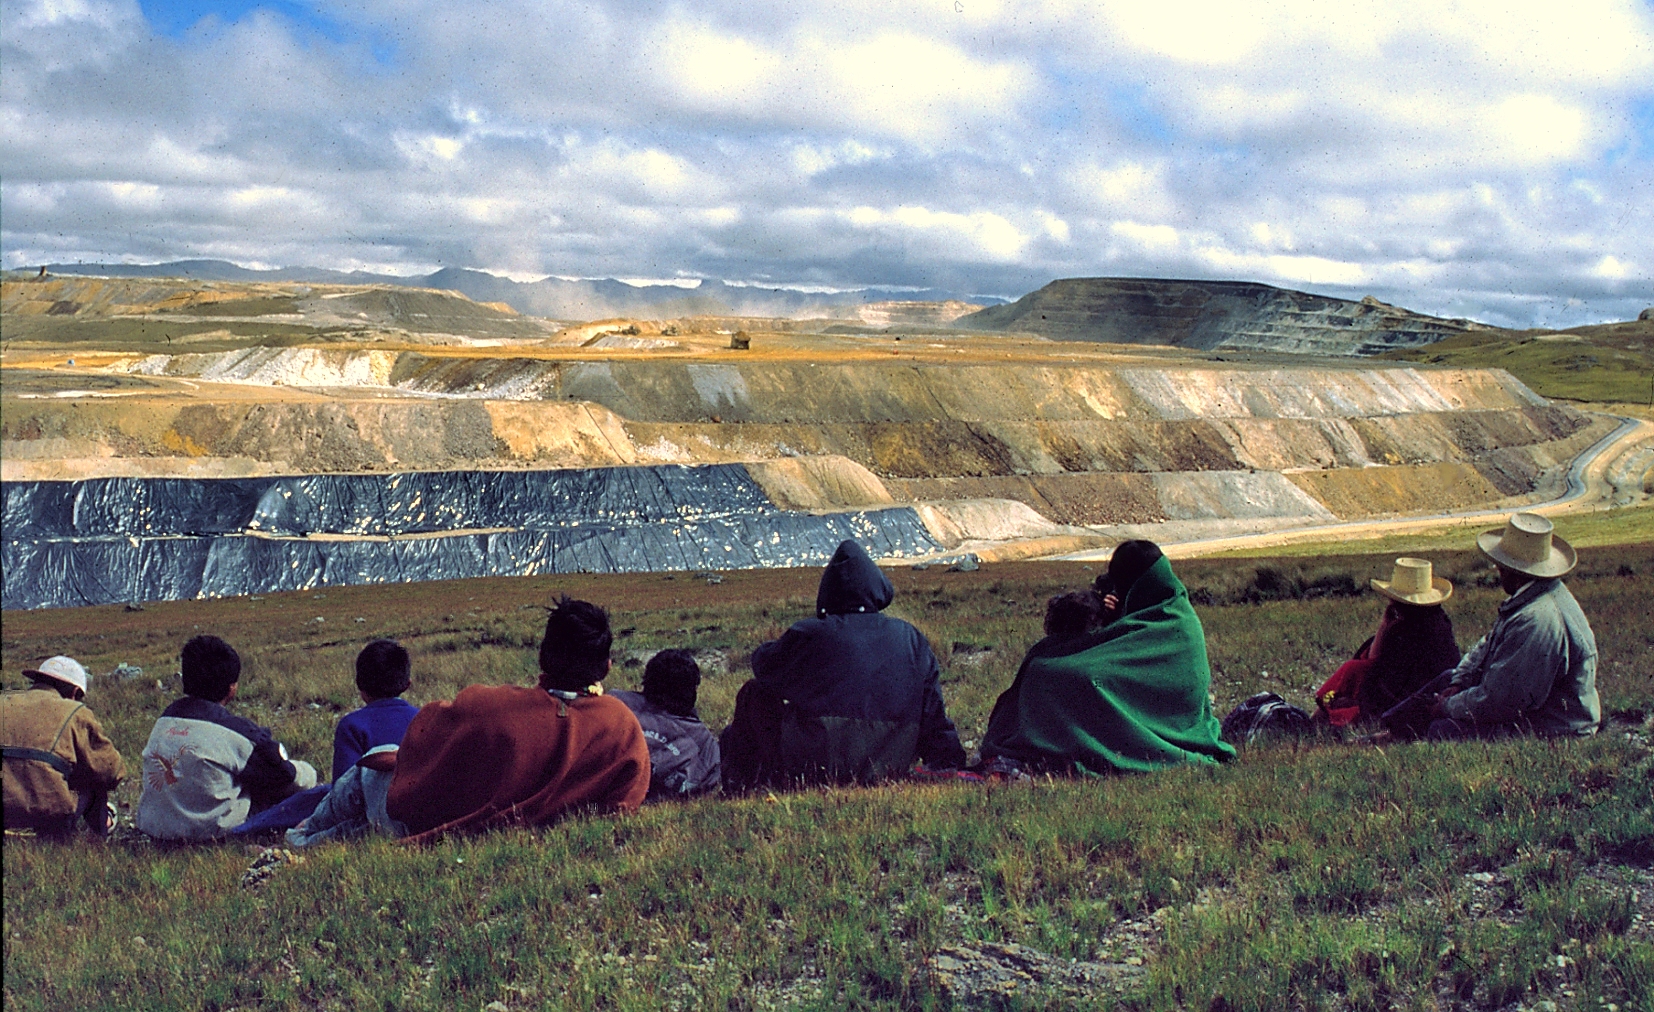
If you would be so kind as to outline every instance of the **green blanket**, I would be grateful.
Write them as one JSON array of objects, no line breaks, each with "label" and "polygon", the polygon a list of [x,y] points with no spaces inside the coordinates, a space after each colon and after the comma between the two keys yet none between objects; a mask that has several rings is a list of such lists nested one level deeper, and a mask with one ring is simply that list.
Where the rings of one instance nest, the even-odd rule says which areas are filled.
[{"label": "green blanket", "polygon": [[1234,749],[1220,740],[1220,725],[1211,712],[1209,696],[1210,673],[1203,631],[1184,588],[1163,556],[1129,590],[1121,616],[1101,629],[1077,637],[1043,640],[1031,649],[1014,683],[997,701],[984,737],[983,758],[1001,755],[1022,761],[1060,767],[1070,764],[1082,772],[1099,776],[1116,770],[1146,771],[1184,762],[1212,763],[1234,759]]}]

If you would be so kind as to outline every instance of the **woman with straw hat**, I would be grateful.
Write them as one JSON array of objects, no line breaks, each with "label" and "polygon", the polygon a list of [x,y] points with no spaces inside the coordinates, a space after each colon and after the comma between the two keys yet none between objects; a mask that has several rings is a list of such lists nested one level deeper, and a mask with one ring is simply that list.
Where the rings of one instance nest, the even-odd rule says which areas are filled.
[{"label": "woman with straw hat", "polygon": [[1430,561],[1406,556],[1395,560],[1390,580],[1371,579],[1372,588],[1389,600],[1377,631],[1316,691],[1317,717],[1339,727],[1359,719],[1376,720],[1396,704],[1459,663],[1460,656],[1450,620],[1441,605],[1454,593],[1451,581],[1435,575]]},{"label": "woman with straw hat", "polygon": [[1497,737],[1515,733],[1533,733],[1552,736],[1588,735],[1598,730],[1601,714],[1595,679],[1597,652],[1593,633],[1580,607],[1561,579],[1577,565],[1576,552],[1555,533],[1550,520],[1533,513],[1515,513],[1502,530],[1490,530],[1477,537],[1478,550],[1498,567],[1502,589],[1510,596],[1500,605],[1494,626],[1448,674],[1433,706],[1430,738]]}]

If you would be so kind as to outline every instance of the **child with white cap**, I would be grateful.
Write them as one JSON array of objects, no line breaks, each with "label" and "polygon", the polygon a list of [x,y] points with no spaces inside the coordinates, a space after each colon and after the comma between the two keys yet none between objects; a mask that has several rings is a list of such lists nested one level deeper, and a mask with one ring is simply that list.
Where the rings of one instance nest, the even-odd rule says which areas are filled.
[{"label": "child with white cap", "polygon": [[0,694],[0,742],[3,746],[4,825],[7,830],[32,829],[40,836],[70,837],[81,819],[100,836],[108,833],[114,819],[106,797],[125,774],[124,760],[105,735],[95,715],[83,704],[89,679],[85,668],[69,656],[56,656],[23,673],[33,681],[28,689]]}]

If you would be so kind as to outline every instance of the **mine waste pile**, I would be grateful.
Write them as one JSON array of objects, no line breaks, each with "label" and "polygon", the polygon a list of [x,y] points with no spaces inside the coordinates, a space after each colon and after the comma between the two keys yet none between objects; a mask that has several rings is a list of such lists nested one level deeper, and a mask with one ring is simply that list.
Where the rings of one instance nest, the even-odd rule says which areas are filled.
[{"label": "mine waste pile", "polygon": [[1058,340],[1165,345],[1204,349],[1248,349],[1331,355],[1370,355],[1393,349],[1417,347],[1474,329],[1489,329],[1467,320],[1430,317],[1368,298],[1353,301],[1245,282],[1187,281],[1132,278],[1083,278],[1059,280],[1008,305],[991,306],[957,320],[960,327],[992,331],[1021,330]]},{"label": "mine waste pile", "polygon": [[846,321],[699,317],[558,323],[451,292],[414,288],[142,278],[21,278],[3,281],[5,325],[0,448],[4,485],[4,608],[234,595],[339,584],[576,571],[702,570],[819,564],[842,537],[856,537],[881,559],[1036,558],[1096,550],[1133,536],[1172,542],[1375,518],[1521,506],[1558,496],[1573,459],[1617,427],[1617,419],[1544,399],[1504,370],[1373,361],[1373,351],[1420,346],[1476,325],[1253,284],[1076,278],[972,315],[964,303],[884,304]]},{"label": "mine waste pile", "polygon": [[881,557],[914,557],[939,550],[913,508],[814,514],[776,509],[744,469],[733,464],[511,472],[463,472],[209,480],[117,478],[70,482],[4,482],[4,608],[34,608],[231,596],[342,585],[568,572],[617,572],[791,567],[823,564],[842,540],[853,537]]}]

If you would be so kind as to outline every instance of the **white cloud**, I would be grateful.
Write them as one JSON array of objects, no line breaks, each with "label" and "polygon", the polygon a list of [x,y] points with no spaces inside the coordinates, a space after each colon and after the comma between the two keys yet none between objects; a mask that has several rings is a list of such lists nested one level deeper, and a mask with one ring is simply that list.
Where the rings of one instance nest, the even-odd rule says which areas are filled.
[{"label": "white cloud", "polygon": [[1134,214],[1165,215],[1174,207],[1164,177],[1164,165],[1131,160],[1124,160],[1108,166],[1087,162],[1074,165],[1065,172],[1066,182],[1076,199],[1099,209],[1128,211]]},{"label": "white cloud", "polygon": [[683,106],[696,111],[806,127],[831,126],[926,143],[943,141],[972,126],[1012,114],[1033,80],[1027,68],[1010,61],[979,59],[945,41],[903,31],[884,31],[864,40],[840,34],[801,30],[771,41],[756,40],[706,25],[670,20],[648,45],[648,64]]},{"label": "white cloud", "polygon": [[1205,246],[1196,251],[1198,259],[1220,274],[1256,278],[1294,286],[1358,286],[1368,283],[1372,276],[1368,268],[1358,263],[1344,262],[1317,256],[1270,255],[1234,251],[1216,246]]},{"label": "white cloud", "polygon": [[991,261],[1014,262],[1027,247],[1029,239],[1004,217],[990,212],[967,214],[933,210],[924,206],[904,205],[888,210],[865,206],[852,209],[844,217],[857,228],[900,235],[904,233],[918,235],[939,255],[960,259],[972,252]]},{"label": "white cloud", "polygon": [[1155,225],[1129,221],[1117,221],[1112,224],[1111,229],[1115,234],[1134,244],[1144,253],[1151,256],[1170,254],[1179,250],[1181,246],[1181,237],[1178,230],[1168,225]]},{"label": "white cloud", "polygon": [[1634,268],[1624,263],[1612,255],[1606,255],[1592,268],[1591,273],[1598,277],[1613,281],[1620,281],[1632,276],[1634,272]]},{"label": "white cloud", "polygon": [[174,39],[153,35],[134,0],[7,0],[0,31],[0,257],[7,266],[56,260],[224,256],[243,262],[420,269],[447,263],[533,275],[776,279],[828,288],[935,285],[1015,296],[1057,276],[1113,274],[1229,277],[1367,295],[1413,307],[1506,322],[1579,322],[1627,312],[1647,275],[1654,224],[1654,11],[1636,0],[1585,0],[1569,5],[1411,0],[1330,5],[1299,0],[1236,4],[976,0],[906,7],[881,2],[647,5],[611,0],[553,7],[517,0],[470,8],[428,0],[367,0],[332,11],[339,31],[319,35],[267,9]]}]

